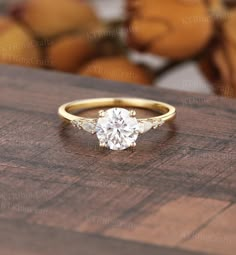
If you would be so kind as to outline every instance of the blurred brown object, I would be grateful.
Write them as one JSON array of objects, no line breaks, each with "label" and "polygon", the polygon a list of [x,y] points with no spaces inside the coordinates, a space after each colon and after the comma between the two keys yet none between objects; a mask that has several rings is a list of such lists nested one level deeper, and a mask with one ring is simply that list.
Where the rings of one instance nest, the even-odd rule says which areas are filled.
[{"label": "blurred brown object", "polygon": [[209,13],[207,4],[202,0],[197,1],[175,0],[167,0],[163,1],[151,0],[127,0],[128,10],[128,42],[130,46],[141,51],[145,51],[177,60],[193,56],[199,52],[207,44],[213,33],[213,21]]},{"label": "blurred brown object", "polygon": [[13,64],[28,66],[37,67],[42,65],[42,61],[40,56],[40,52],[35,42],[25,30],[8,17],[0,17],[0,63]]},{"label": "blurred brown object", "polygon": [[236,1],[234,0],[223,0],[224,4],[229,7],[235,7],[236,5]]},{"label": "blurred brown object", "polygon": [[55,41],[47,50],[47,56],[50,67],[54,69],[66,72],[76,72],[80,66],[94,54],[95,54],[95,46],[86,36],[80,35],[67,35],[69,36],[64,36]]},{"label": "blurred brown object", "polygon": [[201,68],[206,75],[213,84],[216,93],[223,96],[236,97],[236,34],[235,30],[236,26],[236,7],[228,12],[227,18],[222,25],[219,36],[218,40],[212,48],[207,56],[201,60],[200,64]]},{"label": "blurred brown object", "polygon": [[50,37],[58,35],[64,33],[74,31],[86,31],[90,28],[95,26],[99,26],[100,21],[91,7],[86,1],[80,0],[59,0],[55,1],[49,0],[26,0],[21,3],[12,6],[10,11],[13,17],[26,25],[34,32],[36,36],[41,37]]},{"label": "blurred brown object", "polygon": [[107,57],[105,58],[101,58],[94,60],[90,62],[85,66],[79,70],[79,74],[87,76],[90,76],[105,79],[124,82],[140,84],[145,85],[151,85],[153,79],[153,75],[149,71],[142,67],[134,64],[131,61],[124,57]]}]

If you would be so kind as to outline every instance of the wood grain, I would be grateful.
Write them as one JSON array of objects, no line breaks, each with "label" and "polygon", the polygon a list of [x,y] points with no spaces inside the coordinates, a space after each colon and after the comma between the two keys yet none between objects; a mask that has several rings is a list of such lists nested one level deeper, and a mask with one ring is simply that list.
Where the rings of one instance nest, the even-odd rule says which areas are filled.
[{"label": "wood grain", "polygon": [[[236,101],[213,96],[209,97],[196,94],[182,93],[165,90],[159,90],[57,73],[13,67],[1,66],[0,73],[0,254],[8,255],[95,254],[211,254],[234,255],[236,248],[236,123]],[[98,147],[96,137],[76,130],[61,123],[57,116],[57,109],[60,104],[71,100],[105,96],[129,96],[149,98],[166,102],[176,106],[178,114],[174,125],[161,127],[158,131],[152,131],[140,138],[136,149],[119,152],[105,150]]]}]

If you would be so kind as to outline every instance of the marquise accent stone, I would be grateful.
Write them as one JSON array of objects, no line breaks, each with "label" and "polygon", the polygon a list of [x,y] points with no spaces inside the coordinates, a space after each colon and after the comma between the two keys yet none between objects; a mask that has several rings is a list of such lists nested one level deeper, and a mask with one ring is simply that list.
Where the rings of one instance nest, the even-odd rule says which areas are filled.
[{"label": "marquise accent stone", "polygon": [[143,120],[139,121],[139,132],[142,134],[147,132],[153,128],[154,129],[155,129],[163,125],[164,123],[165,122],[161,119],[153,121],[151,120],[146,120],[148,121]]},{"label": "marquise accent stone", "polygon": [[148,121],[139,121],[139,132],[142,134],[148,132],[151,128],[152,130],[153,125],[152,122]]},{"label": "marquise accent stone", "polygon": [[96,131],[96,120],[91,120],[87,119],[85,120],[78,119],[71,121],[71,124],[76,128],[82,129],[92,134],[94,134]]},{"label": "marquise accent stone", "polygon": [[81,125],[82,129],[90,133],[95,134],[96,130],[96,121],[94,120],[87,120],[81,123]]}]

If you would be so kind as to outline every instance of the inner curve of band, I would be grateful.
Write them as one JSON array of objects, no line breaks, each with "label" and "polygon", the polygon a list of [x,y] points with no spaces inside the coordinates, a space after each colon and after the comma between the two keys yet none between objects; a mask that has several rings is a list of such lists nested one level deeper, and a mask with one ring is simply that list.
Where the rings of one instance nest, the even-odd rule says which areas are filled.
[{"label": "inner curve of band", "polygon": [[163,114],[168,113],[170,110],[170,106],[164,103],[159,102],[150,100],[140,99],[129,99],[108,98],[104,99],[94,99],[77,101],[69,103],[65,108],[65,110],[69,113],[80,110],[84,110],[96,108],[109,107],[126,107],[141,108],[149,110],[156,111]]},{"label": "inner curve of band", "polygon": [[154,117],[148,119],[157,119],[161,118],[163,120],[170,120],[175,117],[176,111],[174,107],[170,105],[165,103],[152,100],[135,98],[98,98],[100,99],[95,99],[79,100],[64,104],[59,108],[58,112],[60,116],[66,120],[71,121],[78,117],[84,119],[84,117],[80,117],[72,114],[76,112],[76,111],[107,107],[121,107],[140,108],[158,112],[161,115]]}]

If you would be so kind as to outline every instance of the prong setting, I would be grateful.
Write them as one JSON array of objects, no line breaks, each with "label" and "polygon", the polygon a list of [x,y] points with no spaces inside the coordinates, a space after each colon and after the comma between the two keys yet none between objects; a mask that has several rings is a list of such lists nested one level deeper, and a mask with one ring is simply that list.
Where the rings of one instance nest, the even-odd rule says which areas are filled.
[{"label": "prong setting", "polygon": [[136,111],[134,110],[130,110],[129,113],[130,117],[135,117],[136,115]]},{"label": "prong setting", "polygon": [[100,141],[99,146],[102,148],[106,148],[107,146],[105,142]]},{"label": "prong setting", "polygon": [[105,115],[105,111],[104,110],[100,110],[98,113],[99,117],[104,117]]}]

